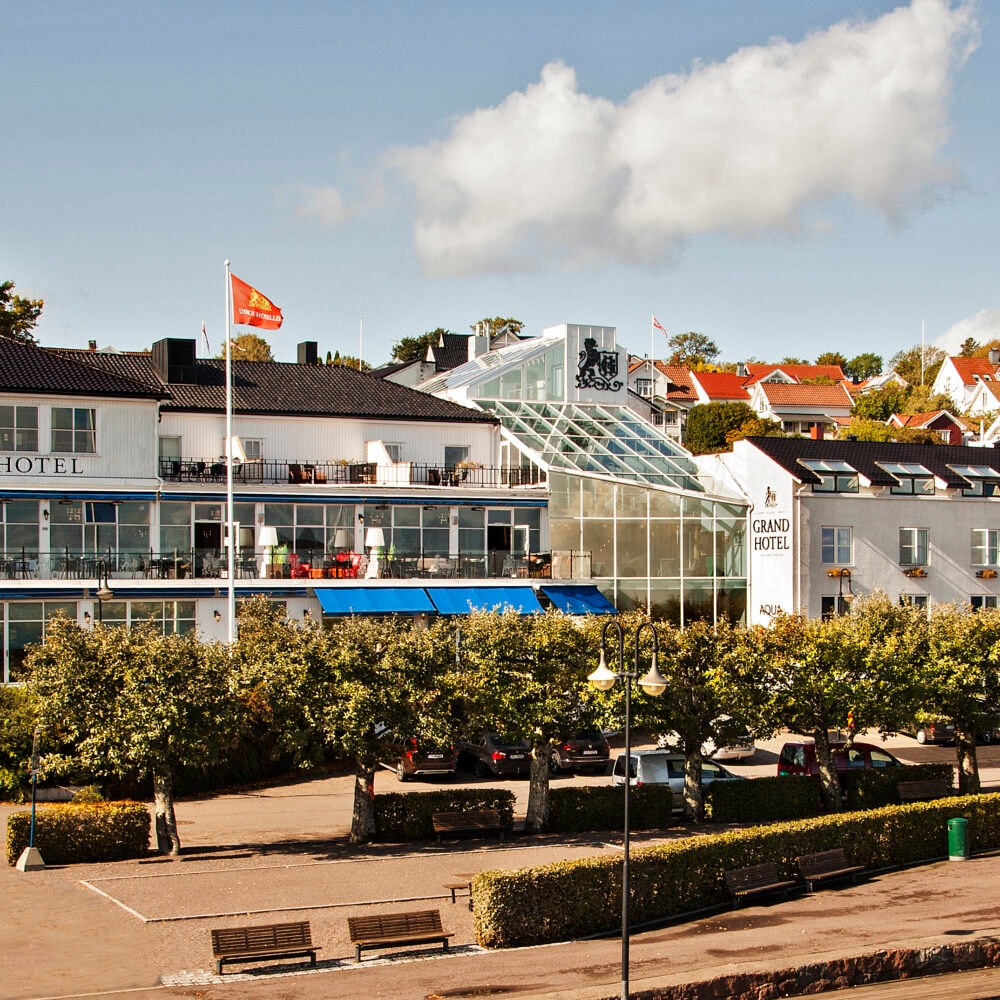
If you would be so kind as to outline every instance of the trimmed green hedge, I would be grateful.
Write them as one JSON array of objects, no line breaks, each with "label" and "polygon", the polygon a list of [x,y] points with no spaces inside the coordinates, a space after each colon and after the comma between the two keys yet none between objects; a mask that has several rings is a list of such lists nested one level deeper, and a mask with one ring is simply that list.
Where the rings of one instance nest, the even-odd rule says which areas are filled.
[{"label": "trimmed green hedge", "polygon": [[[34,845],[40,852],[45,864],[63,864],[114,861],[145,856],[149,849],[151,819],[147,805],[140,802],[125,801],[112,803],[54,804],[36,808]],[[29,843],[31,811],[19,811],[8,816],[6,854],[8,864],[13,866]]]},{"label": "trimmed green hedge", "polygon": [[432,813],[488,809],[495,809],[499,812],[501,823],[508,831],[512,827],[514,807],[516,798],[514,792],[506,789],[461,789],[455,788],[416,793],[380,793],[375,798],[375,840],[395,841],[431,839],[435,836],[432,823]]},{"label": "trimmed green hedge", "polygon": [[897,784],[901,782],[945,778],[950,784],[955,776],[951,764],[923,764],[889,768],[884,770],[872,769],[856,772],[848,788],[847,797],[847,808],[852,809],[865,809],[900,803]]},{"label": "trimmed green hedge", "polygon": [[744,781],[720,781],[711,783],[705,790],[706,817],[715,822],[724,823],[736,822],[745,823],[769,822],[804,818],[822,813],[818,779],[805,777],[773,776]]},{"label": "trimmed green hedge", "polygon": [[[618,830],[623,828],[624,798],[624,786],[550,787],[548,832],[567,833],[587,831]],[[681,820],[672,814],[672,795],[668,786],[645,785],[632,788],[630,798],[630,829],[637,830],[661,829]]]},{"label": "trimmed green hedge", "polygon": [[[929,861],[947,855],[947,820],[966,817],[971,850],[1000,848],[1000,792],[823,816],[703,837],[687,838],[633,852],[631,862],[631,913],[634,926],[730,902],[722,877],[726,870],[772,861],[789,877],[796,877],[795,857],[841,846],[853,863],[875,868]],[[500,872],[482,872],[473,878],[471,888],[478,943],[489,948],[514,947],[563,941],[614,930],[620,925],[621,857],[601,857]]]}]

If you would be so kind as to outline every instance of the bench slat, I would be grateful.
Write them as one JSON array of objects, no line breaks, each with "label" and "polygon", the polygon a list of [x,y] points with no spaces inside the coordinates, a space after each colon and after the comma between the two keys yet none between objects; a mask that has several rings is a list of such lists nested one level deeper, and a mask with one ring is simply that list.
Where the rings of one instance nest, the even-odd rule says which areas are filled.
[{"label": "bench slat", "polygon": [[399,946],[409,944],[441,942],[444,950],[448,950],[449,939],[454,936],[452,932],[443,931],[439,910],[423,910],[397,913],[348,917],[350,938],[356,949],[356,958],[360,963],[362,949]]},{"label": "bench slat", "polygon": [[454,812],[438,812],[432,814],[432,823],[439,843],[443,833],[474,833],[484,831],[488,832],[497,831],[502,842],[504,833],[498,810],[494,809]]},{"label": "bench slat", "polygon": [[257,958],[276,957],[309,957],[312,965],[316,965],[316,952],[321,949],[312,945],[310,925],[307,921],[282,924],[262,925],[248,927],[215,929],[211,931],[213,953],[216,959],[216,972],[221,974],[223,964],[228,962],[247,961]]},{"label": "bench slat", "polygon": [[948,797],[953,793],[950,781],[945,778],[935,778],[901,782],[897,782],[897,791],[901,802],[926,801]]}]

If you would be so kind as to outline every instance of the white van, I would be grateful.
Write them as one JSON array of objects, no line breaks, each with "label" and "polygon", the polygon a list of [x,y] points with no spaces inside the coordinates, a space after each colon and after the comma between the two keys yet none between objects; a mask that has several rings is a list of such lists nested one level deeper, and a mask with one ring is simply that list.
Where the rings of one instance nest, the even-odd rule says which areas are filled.
[{"label": "white van", "polygon": [[[634,787],[653,784],[667,784],[671,787],[674,811],[683,811],[684,765],[685,759],[683,754],[660,749],[632,751],[631,783]],[[716,780],[746,780],[740,775],[735,775],[713,761],[703,760],[701,784],[703,789]],[[618,754],[612,773],[612,785],[619,786],[625,783],[626,759],[625,754]]]}]

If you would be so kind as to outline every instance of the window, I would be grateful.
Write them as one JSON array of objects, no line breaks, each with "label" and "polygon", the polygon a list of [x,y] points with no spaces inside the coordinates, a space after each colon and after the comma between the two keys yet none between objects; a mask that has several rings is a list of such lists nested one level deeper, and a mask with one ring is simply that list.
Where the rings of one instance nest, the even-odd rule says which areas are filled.
[{"label": "window", "polygon": [[933,496],[935,492],[935,479],[933,474],[922,465],[910,463],[875,463],[896,479],[896,483],[890,487],[890,495],[926,495]]},{"label": "window", "polygon": [[637,378],[635,385],[635,391],[640,395],[647,398],[652,397],[652,380],[647,378]]},{"label": "window", "polygon": [[101,615],[103,624],[115,626],[122,625],[134,626],[143,623],[151,623],[164,634],[187,634],[195,629],[195,601],[126,601],[104,600]]},{"label": "window", "polygon": [[38,419],[37,406],[0,406],[0,451],[38,451]]},{"label": "window", "polygon": [[44,639],[47,623],[60,612],[74,621],[78,615],[76,602],[48,601],[19,601],[6,604],[7,615],[6,656],[8,668],[6,680],[13,682],[25,680],[23,665],[29,645],[41,643]]},{"label": "window", "polygon": [[242,438],[242,444],[244,453],[248,461],[262,461],[264,457],[264,440],[253,438]]},{"label": "window", "polygon": [[383,445],[388,455],[391,462],[398,463],[402,461],[402,444],[397,442],[383,442]]},{"label": "window", "polygon": [[160,460],[179,460],[181,457],[181,438],[178,436],[161,436],[158,441],[158,451]]},{"label": "window", "polygon": [[927,566],[928,560],[929,528],[899,528],[899,561],[901,566]]},{"label": "window", "polygon": [[997,609],[998,605],[998,599],[996,595],[983,595],[979,594],[970,596],[970,603],[973,609],[977,611],[984,608]]},{"label": "window", "polygon": [[834,617],[848,614],[850,606],[846,598],[842,596],[831,596],[823,595],[821,598],[821,618],[826,621]]},{"label": "window", "polygon": [[846,462],[837,460],[799,459],[799,463],[819,478],[820,482],[812,485],[813,492],[828,492],[857,493],[859,489],[859,480],[857,471]]},{"label": "window", "polygon": [[987,497],[1000,494],[1000,473],[990,467],[984,466],[972,466],[954,465],[948,467],[968,481],[968,485],[962,489],[962,495],[968,497],[982,496]]},{"label": "window", "polygon": [[467,446],[445,446],[444,451],[444,465],[446,469],[453,469],[461,463],[468,461],[470,448]]},{"label": "window", "polygon": [[51,442],[51,451],[56,452],[87,453],[92,454],[96,453],[96,411],[91,408],[70,408],[54,407],[51,412],[52,421]]},{"label": "window", "polygon": [[899,594],[899,602],[901,606],[910,606],[922,608],[927,608],[928,604],[928,596],[921,594]]},{"label": "window", "polygon": [[972,529],[971,536],[971,566],[981,566],[996,567],[1000,561],[1000,529]]},{"label": "window", "polygon": [[853,531],[852,527],[821,527],[821,551],[823,564],[852,564],[852,545]]}]

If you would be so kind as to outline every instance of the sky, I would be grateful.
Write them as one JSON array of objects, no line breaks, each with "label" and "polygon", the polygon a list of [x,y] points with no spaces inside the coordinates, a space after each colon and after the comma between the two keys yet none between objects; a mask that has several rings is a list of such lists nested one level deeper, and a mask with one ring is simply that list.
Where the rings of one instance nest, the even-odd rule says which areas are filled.
[{"label": "sky", "polygon": [[5,0],[0,89],[5,118],[0,149],[0,280],[14,280],[17,294],[46,301],[35,336],[44,345],[139,350],[165,337],[200,338],[203,321],[215,355],[227,327],[225,264],[283,309],[283,327],[263,332],[278,361],[294,361],[298,342],[385,363],[395,341],[440,327],[464,334],[486,316],[517,317],[531,335],[562,322],[614,326],[620,343],[637,353],[666,354],[665,337],[650,338],[653,314],[670,335],[695,330],[712,338],[727,361],[874,352],[885,358],[925,341],[956,352],[963,339],[1000,337],[996,234],[1000,229],[999,8],[984,1],[780,0],[318,0],[189,2]]}]

